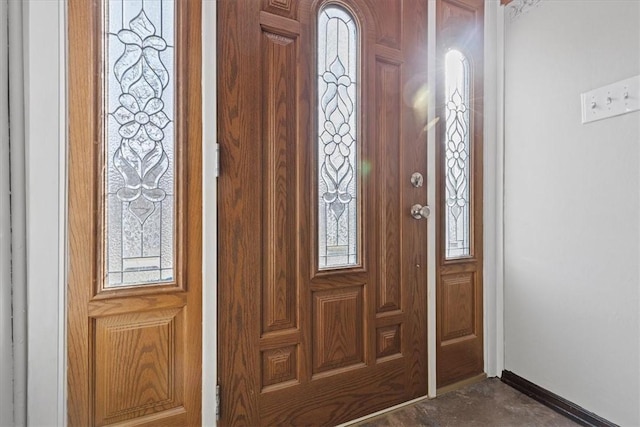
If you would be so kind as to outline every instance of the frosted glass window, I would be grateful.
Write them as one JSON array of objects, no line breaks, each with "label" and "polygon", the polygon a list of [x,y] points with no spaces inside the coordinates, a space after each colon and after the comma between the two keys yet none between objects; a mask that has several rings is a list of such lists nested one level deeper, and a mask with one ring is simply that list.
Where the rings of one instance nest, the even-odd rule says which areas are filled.
[{"label": "frosted glass window", "polygon": [[104,62],[106,126],[105,181],[105,240],[106,288],[167,282],[174,279],[175,230],[174,169],[174,51],[174,0],[108,0],[106,11],[105,57]]},{"label": "frosted glass window", "polygon": [[319,197],[318,224],[319,267],[323,269],[353,266],[359,264],[358,239],[357,162],[357,116],[358,34],[356,23],[348,11],[337,5],[330,5],[321,10],[318,19],[318,56],[317,60],[318,80],[318,193]]},{"label": "frosted glass window", "polygon": [[445,191],[446,203],[445,226],[446,250],[445,254],[447,259],[470,256],[470,113],[469,109],[470,93],[470,76],[469,61],[459,50],[449,50],[445,56],[445,98],[446,102],[445,145]]}]

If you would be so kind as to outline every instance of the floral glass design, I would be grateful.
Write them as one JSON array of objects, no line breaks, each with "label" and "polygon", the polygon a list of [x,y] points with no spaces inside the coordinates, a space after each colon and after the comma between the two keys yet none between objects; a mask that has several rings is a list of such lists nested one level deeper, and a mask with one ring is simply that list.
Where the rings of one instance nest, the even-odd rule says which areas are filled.
[{"label": "floral glass design", "polygon": [[446,101],[445,146],[445,201],[446,205],[445,224],[445,254],[447,259],[470,256],[470,131],[470,113],[469,109],[470,93],[470,78],[469,63],[466,57],[458,50],[449,50],[445,57],[445,97]]},{"label": "floral glass design", "polygon": [[106,9],[105,77],[106,141],[105,197],[106,287],[112,287],[159,283],[174,280],[174,181],[173,96],[172,77],[174,57],[173,37],[174,15],[174,0],[109,0]]},{"label": "floral glass design", "polygon": [[357,116],[358,34],[356,22],[347,10],[337,5],[332,4],[321,10],[318,19],[318,56],[317,60],[318,80],[318,191],[319,198],[318,225],[319,265],[321,269],[353,266],[358,264],[358,248],[357,175]]}]

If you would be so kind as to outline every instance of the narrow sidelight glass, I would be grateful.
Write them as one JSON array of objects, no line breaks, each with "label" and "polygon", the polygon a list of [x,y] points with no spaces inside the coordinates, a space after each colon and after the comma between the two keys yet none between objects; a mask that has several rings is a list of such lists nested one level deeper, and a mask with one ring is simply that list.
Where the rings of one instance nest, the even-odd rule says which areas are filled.
[{"label": "narrow sidelight glass", "polygon": [[445,255],[447,259],[470,256],[470,113],[469,109],[470,101],[470,72],[469,61],[459,50],[451,50],[446,53],[445,60],[445,108],[446,112],[445,135],[445,239]]},{"label": "narrow sidelight glass", "polygon": [[318,56],[317,60],[318,80],[318,230],[319,269],[325,269],[355,266],[359,264],[358,241],[359,218],[357,194],[358,186],[358,161],[357,157],[358,147],[358,104],[358,29],[353,17],[344,7],[333,4],[321,9],[318,20]]},{"label": "narrow sidelight glass", "polygon": [[107,288],[168,282],[174,280],[175,241],[175,181],[174,100],[174,0],[107,0],[105,15],[104,95],[105,99],[105,180],[104,203],[105,263],[106,275],[103,287]]}]

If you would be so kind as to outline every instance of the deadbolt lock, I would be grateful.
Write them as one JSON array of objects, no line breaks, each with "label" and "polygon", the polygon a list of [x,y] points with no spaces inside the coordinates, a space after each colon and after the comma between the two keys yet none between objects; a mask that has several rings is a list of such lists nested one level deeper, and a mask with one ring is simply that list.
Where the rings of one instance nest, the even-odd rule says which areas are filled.
[{"label": "deadbolt lock", "polygon": [[422,174],[418,172],[414,172],[411,177],[411,183],[414,187],[418,188],[423,186],[424,180],[423,176]]}]

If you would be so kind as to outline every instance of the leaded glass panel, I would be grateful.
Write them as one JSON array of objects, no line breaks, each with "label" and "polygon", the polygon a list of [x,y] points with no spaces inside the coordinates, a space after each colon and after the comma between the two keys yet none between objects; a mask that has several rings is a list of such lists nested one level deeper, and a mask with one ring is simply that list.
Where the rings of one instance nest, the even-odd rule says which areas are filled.
[{"label": "leaded glass panel", "polygon": [[446,211],[445,220],[446,254],[447,259],[469,256],[470,252],[470,123],[469,103],[470,99],[470,76],[469,63],[466,57],[458,50],[449,50],[445,56],[445,98],[446,102],[445,145],[445,193]]},{"label": "leaded glass panel", "polygon": [[167,282],[174,279],[174,233],[175,204],[174,193],[174,93],[173,89],[174,69],[174,0],[107,0],[104,68],[105,88],[106,151],[105,180],[105,255],[106,273],[105,288]]},{"label": "leaded glass panel", "polygon": [[358,62],[358,32],[356,23],[348,11],[337,5],[330,5],[321,10],[318,20],[318,143],[318,190],[319,200],[318,221],[319,267],[323,269],[355,266],[359,264],[358,243],[358,210],[357,189],[358,183],[357,172],[357,90]]}]

